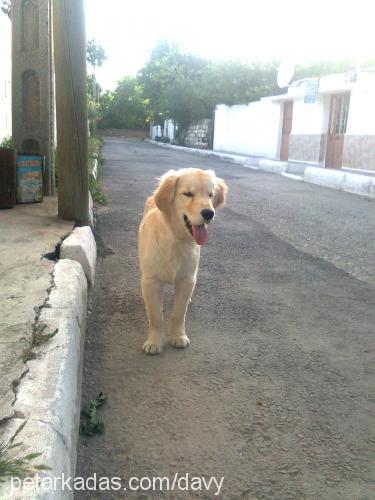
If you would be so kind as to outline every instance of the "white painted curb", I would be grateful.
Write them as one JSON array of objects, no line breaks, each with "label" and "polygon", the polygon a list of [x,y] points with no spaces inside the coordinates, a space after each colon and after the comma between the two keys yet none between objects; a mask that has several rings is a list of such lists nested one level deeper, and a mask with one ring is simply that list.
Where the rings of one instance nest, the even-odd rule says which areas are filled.
[{"label": "white painted curb", "polygon": [[257,169],[256,165],[253,164],[249,157],[238,155],[226,153],[222,153],[218,151],[194,148],[190,148],[182,146],[174,145],[168,143],[164,143],[156,141],[149,139],[145,139],[145,142],[148,142],[157,146],[176,150],[190,153],[194,153],[203,156],[208,156],[220,158],[229,161],[233,163],[240,164],[247,167]]},{"label": "white painted curb", "polygon": [[344,191],[363,196],[375,198],[375,177],[368,176],[350,173],[343,171],[328,170],[323,168],[315,167],[307,167],[304,174],[304,181],[323,186]]},{"label": "white painted curb", "polygon": [[260,159],[258,163],[259,168],[262,170],[273,173],[282,174],[288,171],[288,163],[275,160],[261,159]]},{"label": "white painted curb", "polygon": [[43,479],[39,488],[33,483],[27,488],[12,489],[9,481],[0,486],[0,498],[11,498],[17,500],[37,499],[62,500],[73,498],[73,492],[59,490],[59,483],[56,491],[49,490],[46,482],[48,478],[61,477],[63,473],[66,478],[74,476],[76,461],[76,447],[78,436],[81,393],[83,346],[86,326],[87,283],[81,264],[68,259],[58,261],[54,269],[54,287],[51,292],[46,306],[42,308],[38,323],[46,325],[44,333],[50,333],[57,329],[57,334],[39,348],[37,358],[28,362],[28,371],[20,383],[14,408],[16,417],[11,420],[12,434],[26,418],[28,422],[15,441],[25,443],[14,450],[15,456],[21,456],[26,453],[35,452],[43,453],[32,463],[48,465],[52,470],[39,472],[39,477]]},{"label": "white painted curb", "polygon": [[167,143],[162,143],[149,139],[144,140],[158,146],[199,154],[203,156],[211,156],[216,157],[239,164],[245,167],[253,169],[259,169],[271,173],[275,173],[294,180],[300,180],[322,186],[340,190],[359,195],[375,198],[375,177],[361,175],[344,171],[336,171],[318,167],[308,166],[302,165],[297,162],[284,162],[276,160],[259,158],[251,158],[244,156],[235,155],[209,150],[203,150],[172,145]]},{"label": "white painted curb", "polygon": [[60,255],[62,259],[69,259],[74,260],[80,263],[84,271],[90,287],[94,287],[97,253],[97,249],[95,240],[90,227],[88,226],[81,227],[76,227],[73,231],[63,242],[61,246]]}]

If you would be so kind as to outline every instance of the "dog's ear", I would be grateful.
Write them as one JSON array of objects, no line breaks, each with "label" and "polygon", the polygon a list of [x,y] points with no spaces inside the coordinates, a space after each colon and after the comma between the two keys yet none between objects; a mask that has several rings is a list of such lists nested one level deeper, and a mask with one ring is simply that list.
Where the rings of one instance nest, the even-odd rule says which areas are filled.
[{"label": "dog's ear", "polygon": [[154,194],[154,200],[157,207],[164,213],[168,213],[174,200],[177,186],[177,182],[178,178],[175,171],[170,171],[161,178],[160,183]]},{"label": "dog's ear", "polygon": [[218,208],[223,206],[225,205],[228,188],[226,184],[223,179],[217,178],[216,179],[214,187],[214,191],[213,204],[214,208]]}]

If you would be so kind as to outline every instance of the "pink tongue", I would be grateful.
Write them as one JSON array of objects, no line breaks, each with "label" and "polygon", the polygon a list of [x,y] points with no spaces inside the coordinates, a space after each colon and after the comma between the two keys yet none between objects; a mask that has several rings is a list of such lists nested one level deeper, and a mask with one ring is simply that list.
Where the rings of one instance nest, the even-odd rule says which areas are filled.
[{"label": "pink tongue", "polygon": [[192,225],[193,237],[197,244],[199,245],[203,245],[207,243],[208,239],[208,234],[205,225],[200,225],[198,226]]}]

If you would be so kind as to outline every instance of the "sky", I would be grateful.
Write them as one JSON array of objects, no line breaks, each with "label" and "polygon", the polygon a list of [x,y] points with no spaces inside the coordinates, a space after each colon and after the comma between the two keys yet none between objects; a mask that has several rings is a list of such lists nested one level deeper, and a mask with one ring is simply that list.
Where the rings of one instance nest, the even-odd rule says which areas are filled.
[{"label": "sky", "polygon": [[103,89],[114,89],[118,80],[126,75],[135,75],[148,59],[158,40],[169,39],[180,44],[181,50],[207,58],[220,59],[238,59],[245,62],[276,59],[292,64],[299,64],[318,59],[356,59],[359,65],[363,59],[375,58],[374,11],[369,0],[348,1],[344,0],[222,0],[188,0],[183,2],[176,0],[141,1],[115,0],[85,0],[87,40],[93,38],[105,49],[108,59],[96,75]]}]

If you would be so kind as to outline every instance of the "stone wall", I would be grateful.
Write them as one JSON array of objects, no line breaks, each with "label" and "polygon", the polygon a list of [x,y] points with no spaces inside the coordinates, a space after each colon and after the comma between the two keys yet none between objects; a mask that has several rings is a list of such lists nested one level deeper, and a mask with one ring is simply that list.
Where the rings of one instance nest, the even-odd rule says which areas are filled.
[{"label": "stone wall", "polygon": [[212,121],[211,119],[204,119],[190,125],[184,139],[184,145],[196,148],[207,149],[209,146],[211,133]]}]

